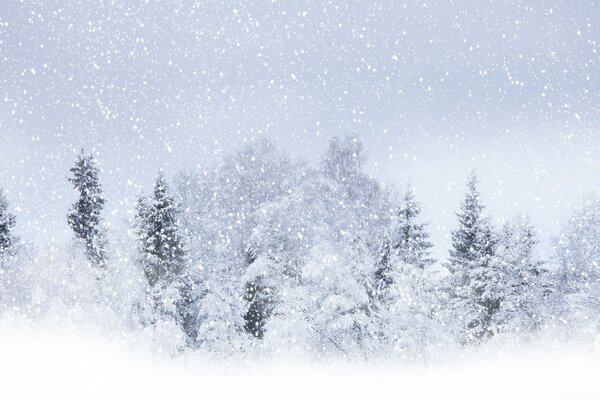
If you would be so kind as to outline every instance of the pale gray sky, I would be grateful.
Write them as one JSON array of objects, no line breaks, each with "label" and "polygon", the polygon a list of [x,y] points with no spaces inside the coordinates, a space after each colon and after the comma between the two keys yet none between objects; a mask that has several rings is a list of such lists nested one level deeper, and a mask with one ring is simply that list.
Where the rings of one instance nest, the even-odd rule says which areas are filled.
[{"label": "pale gray sky", "polygon": [[385,181],[402,184],[410,179],[425,207],[441,257],[445,257],[448,231],[453,227],[467,172],[472,168],[480,170],[483,197],[496,219],[524,211],[530,214],[546,243],[583,197],[599,188],[600,114],[600,3],[593,1],[425,1],[415,2],[329,1],[307,2],[249,1],[245,2],[181,1],[4,1],[0,6],[0,185],[8,189],[19,218],[19,233],[29,240],[67,239],[65,215],[73,195],[66,179],[76,148],[94,150],[102,164],[110,222],[120,221],[140,188],[147,188],[159,166],[172,173],[183,166],[208,163],[251,137],[268,136],[292,154],[315,160],[330,136],[354,132],[362,138],[370,157],[369,170]]}]

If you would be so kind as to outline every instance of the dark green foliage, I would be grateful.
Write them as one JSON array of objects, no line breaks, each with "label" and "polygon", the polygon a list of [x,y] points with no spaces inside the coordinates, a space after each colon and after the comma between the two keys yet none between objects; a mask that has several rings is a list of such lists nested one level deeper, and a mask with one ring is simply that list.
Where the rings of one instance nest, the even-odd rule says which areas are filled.
[{"label": "dark green foliage", "polygon": [[[244,298],[247,307],[244,316],[244,330],[255,338],[262,339],[264,335],[266,323],[272,312],[274,299],[273,298],[273,291],[268,285],[264,284],[262,276],[258,276],[246,283],[245,288]],[[247,249],[246,254],[245,261],[248,268],[256,261],[257,257],[252,249]]]},{"label": "dark green foliage", "polygon": [[253,336],[260,339],[264,336],[264,328],[270,313],[269,308],[268,293],[269,289],[264,287],[259,282],[250,282],[246,284],[244,298],[248,305],[248,307],[244,317],[245,322],[244,327],[247,332]]}]

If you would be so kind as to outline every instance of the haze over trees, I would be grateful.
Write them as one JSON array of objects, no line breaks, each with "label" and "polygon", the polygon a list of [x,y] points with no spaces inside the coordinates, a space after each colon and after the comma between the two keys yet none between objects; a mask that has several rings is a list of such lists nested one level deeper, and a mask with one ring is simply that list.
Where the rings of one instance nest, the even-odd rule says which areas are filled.
[{"label": "haze over trees", "polygon": [[66,251],[55,245],[34,244],[19,245],[13,231],[17,222],[5,194],[0,190],[0,274],[2,309],[29,315],[82,315],[102,326],[146,333],[163,347],[176,352],[189,348],[220,356],[239,354],[307,354],[311,356],[421,358],[443,346],[472,346],[497,338],[529,340],[548,332],[566,332],[573,337],[597,333],[600,292],[599,253],[600,241],[600,202],[592,200],[567,223],[555,244],[555,256],[547,260],[539,259],[536,233],[527,216],[516,217],[494,227],[481,198],[476,172],[467,176],[464,199],[456,211],[457,221],[447,259],[434,260],[428,222],[420,214],[428,202],[409,187],[401,191],[378,182],[364,171],[365,151],[357,137],[332,138],[316,166],[289,157],[267,140],[259,139],[224,157],[220,163],[181,171],[170,182],[160,171],[148,196],[140,193],[128,232],[103,227],[101,213],[106,202],[100,181],[102,171],[91,155],[77,154],[69,179],[78,195],[66,218],[79,251]]}]

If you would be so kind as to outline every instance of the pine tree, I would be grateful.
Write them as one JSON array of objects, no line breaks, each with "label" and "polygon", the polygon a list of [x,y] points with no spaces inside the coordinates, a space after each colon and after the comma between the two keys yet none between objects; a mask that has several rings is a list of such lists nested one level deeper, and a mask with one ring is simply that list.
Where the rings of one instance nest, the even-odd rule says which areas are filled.
[{"label": "pine tree", "polygon": [[8,201],[2,189],[0,189],[0,259],[6,255],[10,254],[14,247],[16,239],[13,233],[16,221],[15,216],[9,212],[8,208],[9,206]]},{"label": "pine tree", "polygon": [[78,199],[73,205],[68,215],[68,223],[75,234],[76,238],[82,240],[84,244],[87,257],[94,266],[102,268],[105,267],[106,260],[105,245],[105,236],[101,226],[101,212],[105,204],[105,200],[102,196],[103,192],[99,182],[99,170],[92,156],[84,154],[83,149],[77,157],[75,164],[70,170],[72,174],[69,180],[77,191],[79,195]]},{"label": "pine tree", "polygon": [[375,268],[375,278],[377,293],[377,312],[376,316],[382,342],[387,344],[389,349],[409,357],[417,357],[423,355],[426,343],[426,333],[431,329],[434,322],[433,314],[436,301],[433,287],[426,273],[426,268],[434,263],[430,250],[433,246],[429,239],[425,224],[417,222],[422,208],[414,198],[414,194],[410,189],[405,192],[390,230],[384,237]]},{"label": "pine tree", "polygon": [[393,266],[390,261],[393,256],[399,262],[422,270],[431,265],[436,261],[431,257],[431,249],[433,246],[429,238],[429,234],[426,230],[426,224],[417,222],[419,216],[421,212],[421,206],[415,199],[413,191],[409,189],[404,194],[402,203],[398,209],[395,220],[389,234],[384,236],[384,241],[381,247],[377,263],[375,269],[375,278],[376,286],[379,291],[384,289],[392,283],[391,275]]},{"label": "pine tree", "polygon": [[408,189],[404,196],[403,203],[398,211],[396,225],[392,235],[392,242],[393,250],[404,263],[423,269],[433,264],[435,260],[431,256],[430,250],[433,246],[429,239],[429,235],[426,229],[426,224],[416,222],[421,212],[421,206],[415,199],[413,191]]},{"label": "pine tree", "polygon": [[452,234],[452,246],[449,259],[448,268],[452,275],[451,282],[453,316],[463,323],[464,342],[477,342],[492,335],[491,322],[493,314],[498,310],[501,301],[493,289],[499,279],[492,265],[492,259],[495,253],[496,239],[492,228],[488,219],[483,216],[484,207],[481,203],[477,186],[478,182],[477,175],[473,172],[468,179],[467,192],[465,199],[458,214],[459,226]]},{"label": "pine tree", "polygon": [[161,172],[156,179],[152,196],[148,198],[141,197],[138,201],[138,211],[136,224],[138,237],[140,244],[143,269],[154,298],[156,308],[160,312],[173,316],[181,325],[184,330],[192,337],[193,314],[191,310],[193,285],[187,271],[188,259],[187,249],[180,230],[178,217],[179,213],[173,197],[169,192],[165,179]]},{"label": "pine tree", "polygon": [[392,278],[393,272],[393,259],[392,244],[389,236],[385,235],[383,241],[376,259],[374,280],[375,284],[375,288],[378,295],[384,292],[393,282]]}]

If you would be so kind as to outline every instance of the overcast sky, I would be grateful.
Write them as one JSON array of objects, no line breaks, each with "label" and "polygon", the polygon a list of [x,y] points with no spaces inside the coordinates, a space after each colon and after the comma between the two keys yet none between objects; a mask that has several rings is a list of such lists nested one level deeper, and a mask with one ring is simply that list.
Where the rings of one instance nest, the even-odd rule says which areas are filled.
[{"label": "overcast sky", "polygon": [[355,133],[364,141],[369,157],[369,171],[386,183],[403,184],[410,181],[423,202],[440,258],[446,256],[449,230],[455,226],[454,214],[464,192],[465,176],[472,167],[480,172],[483,199],[497,222],[520,212],[528,212],[546,244],[583,198],[600,187],[600,3],[593,1],[525,1],[315,2],[253,1],[235,2],[191,1],[2,1],[0,5],[0,185],[9,191],[10,200],[19,218],[19,233],[28,240],[68,239],[65,214],[74,195],[66,179],[75,151],[82,146],[95,153],[103,168],[102,179],[108,196],[108,222],[117,223],[133,205],[132,200],[140,190],[147,189],[160,166],[171,174],[184,166],[204,165],[253,137],[267,136],[293,155],[316,161],[331,136]]}]

